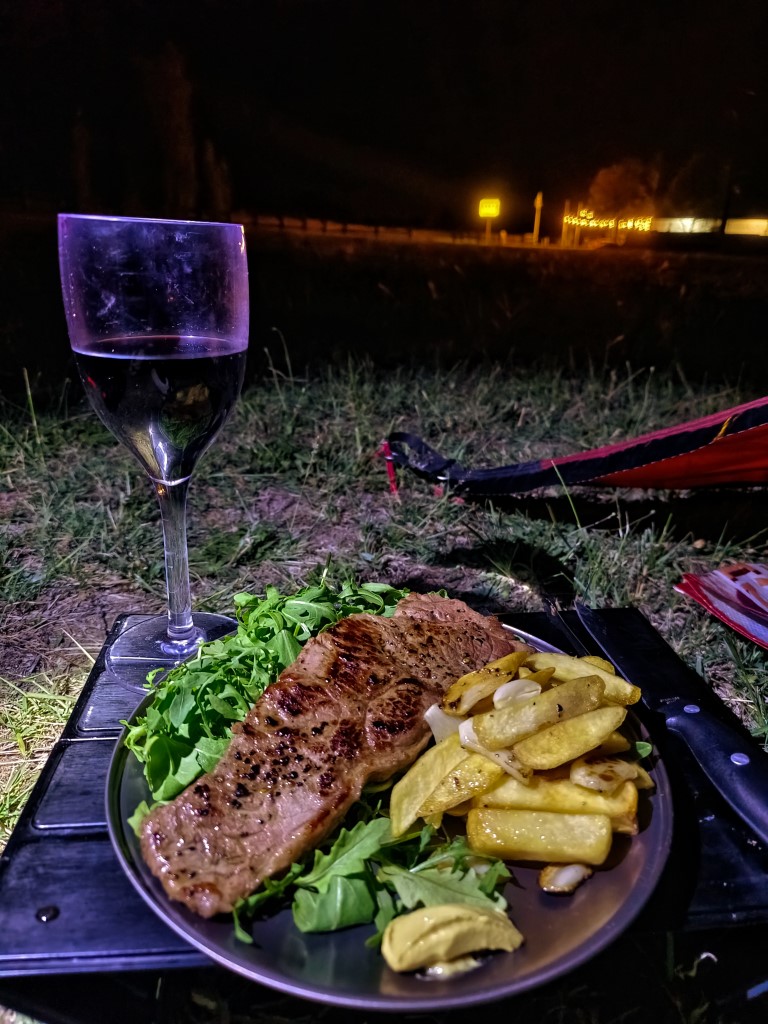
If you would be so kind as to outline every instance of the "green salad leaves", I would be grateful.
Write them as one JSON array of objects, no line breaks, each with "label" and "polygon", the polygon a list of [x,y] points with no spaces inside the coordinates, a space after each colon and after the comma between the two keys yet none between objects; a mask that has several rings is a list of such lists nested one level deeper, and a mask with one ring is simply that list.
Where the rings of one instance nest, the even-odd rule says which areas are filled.
[{"label": "green salad leaves", "polygon": [[238,624],[235,634],[203,645],[197,656],[158,679],[160,669],[149,678],[154,698],[133,724],[129,724],[125,743],[141,763],[154,802],[171,800],[195,779],[215,766],[230,740],[232,723],[244,719],[249,709],[286,666],[291,665],[308,639],[352,613],[390,615],[406,591],[375,583],[356,584],[349,582],[335,590],[327,581],[319,585],[304,587],[291,596],[284,596],[274,587],[268,587],[264,598],[240,592],[234,599]]},{"label": "green salad leaves", "polygon": [[376,929],[368,945],[378,945],[386,925],[397,915],[417,907],[463,902],[486,908],[506,909],[507,904],[497,887],[511,875],[502,861],[475,855],[462,835],[450,839],[430,825],[393,840],[388,819],[362,801],[350,813],[362,816],[351,828],[344,827],[327,843],[314,851],[303,863],[294,864],[279,880],[268,880],[259,890],[239,902],[234,912],[236,937],[249,944],[252,940],[243,923],[269,904],[290,902],[295,925],[301,932],[326,932],[357,925],[375,923]]}]

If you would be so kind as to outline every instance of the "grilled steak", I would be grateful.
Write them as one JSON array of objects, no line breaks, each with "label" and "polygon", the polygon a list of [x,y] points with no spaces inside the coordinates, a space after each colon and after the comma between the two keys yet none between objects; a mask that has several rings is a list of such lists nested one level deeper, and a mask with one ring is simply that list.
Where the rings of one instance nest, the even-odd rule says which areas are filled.
[{"label": "grilled steak", "polygon": [[411,594],[399,603],[392,618],[361,614],[348,617],[307,643],[297,659],[264,694],[242,722],[233,727],[233,739],[216,768],[186,789],[173,802],[152,812],[142,824],[142,855],[171,898],[179,900],[204,917],[231,910],[236,901],[252,892],[268,877],[281,872],[337,827],[367,781],[381,781],[409,765],[427,744],[430,734],[422,716],[457,677],[522,646],[495,619],[480,615],[458,600]]}]

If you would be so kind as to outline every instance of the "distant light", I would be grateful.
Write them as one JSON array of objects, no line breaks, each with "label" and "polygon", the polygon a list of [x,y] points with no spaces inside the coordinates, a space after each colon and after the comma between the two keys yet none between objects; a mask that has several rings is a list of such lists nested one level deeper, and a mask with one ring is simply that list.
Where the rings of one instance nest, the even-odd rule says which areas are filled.
[{"label": "distant light", "polygon": [[586,209],[580,209],[577,214],[566,214],[563,219],[564,224],[585,228],[598,229],[611,229],[643,231],[651,231],[653,217],[613,218],[599,218],[595,216],[594,211]]},{"label": "distant light", "polygon": [[725,230],[725,234],[749,235],[764,236],[768,235],[768,220],[764,218],[739,218],[735,219],[729,219],[726,223]]},{"label": "distant light", "polygon": [[482,218],[494,218],[500,215],[500,198],[482,198],[479,203],[479,216]]},{"label": "distant light", "polygon": [[699,233],[712,232],[719,230],[721,223],[720,219],[692,217],[687,216],[674,218],[654,218],[654,230],[661,232],[693,234]]}]

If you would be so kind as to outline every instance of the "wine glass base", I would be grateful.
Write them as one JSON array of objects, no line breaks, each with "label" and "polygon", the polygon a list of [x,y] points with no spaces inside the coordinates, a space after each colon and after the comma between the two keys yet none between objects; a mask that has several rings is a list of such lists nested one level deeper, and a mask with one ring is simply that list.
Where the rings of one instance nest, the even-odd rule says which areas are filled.
[{"label": "wine glass base", "polygon": [[163,615],[149,616],[124,629],[115,639],[108,649],[105,658],[107,668],[117,677],[121,684],[137,691],[145,691],[147,674],[154,668],[169,669],[193,657],[203,643],[223,637],[234,632],[237,628],[236,620],[227,616],[210,613],[200,612],[192,615],[195,632],[189,642],[183,645],[170,645],[167,630],[168,619]]}]

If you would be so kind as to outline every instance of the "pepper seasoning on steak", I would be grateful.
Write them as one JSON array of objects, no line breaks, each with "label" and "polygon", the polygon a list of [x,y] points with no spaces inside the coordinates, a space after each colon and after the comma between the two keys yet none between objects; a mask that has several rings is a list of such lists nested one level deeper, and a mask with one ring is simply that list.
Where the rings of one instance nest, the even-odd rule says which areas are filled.
[{"label": "pepper seasoning on steak", "polygon": [[153,811],[142,824],[141,853],[171,899],[180,900],[204,918],[232,910],[237,900],[251,893],[267,878],[283,871],[337,827],[367,782],[382,781],[409,766],[429,742],[430,732],[423,718],[426,709],[441,698],[455,679],[523,646],[496,619],[478,614],[462,602],[433,595],[410,594],[400,602],[391,618],[362,614],[349,616],[308,642],[294,663],[285,669],[233,731],[232,740],[217,766],[168,804]]}]

